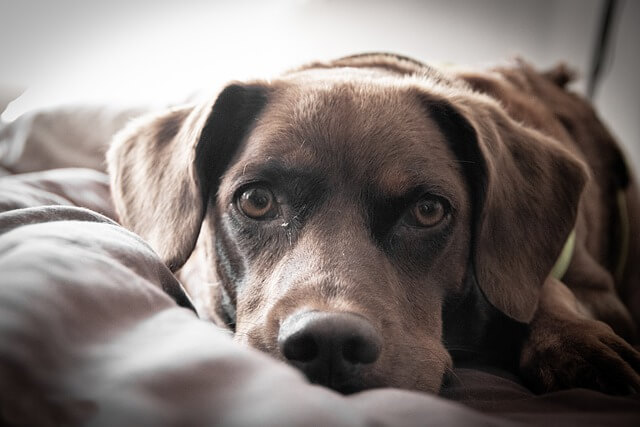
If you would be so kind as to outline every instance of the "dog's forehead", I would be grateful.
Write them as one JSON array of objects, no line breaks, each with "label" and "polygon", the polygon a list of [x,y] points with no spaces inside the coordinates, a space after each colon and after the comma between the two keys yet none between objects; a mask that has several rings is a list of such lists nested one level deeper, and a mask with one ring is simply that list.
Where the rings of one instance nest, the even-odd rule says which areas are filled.
[{"label": "dog's forehead", "polygon": [[307,81],[300,84],[285,86],[274,95],[248,138],[246,149],[238,165],[245,171],[259,168],[273,158],[286,167],[320,171],[324,176],[351,182],[374,182],[388,195],[398,195],[420,184],[428,177],[432,185],[447,186],[452,177],[449,172],[459,167],[436,123],[430,118],[415,92],[409,87],[366,81]]}]

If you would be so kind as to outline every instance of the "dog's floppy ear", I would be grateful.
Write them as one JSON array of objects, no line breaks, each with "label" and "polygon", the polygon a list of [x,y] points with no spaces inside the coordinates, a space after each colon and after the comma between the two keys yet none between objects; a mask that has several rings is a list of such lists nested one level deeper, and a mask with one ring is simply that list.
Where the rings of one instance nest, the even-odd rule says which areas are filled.
[{"label": "dog's floppy ear", "polygon": [[132,123],[115,137],[107,156],[112,184],[112,194],[121,223],[144,238],[150,244],[173,271],[181,267],[193,251],[206,210],[208,198],[216,191],[219,179],[243,138],[266,103],[268,89],[260,85],[243,85],[233,84],[225,88],[213,102],[176,108],[156,115],[144,117]]},{"label": "dog's floppy ear", "polygon": [[511,119],[498,104],[480,95],[470,95],[439,99],[429,98],[424,101],[431,117],[436,121],[449,141],[465,173],[473,205],[473,226],[472,259],[477,282],[490,303],[512,318],[522,322],[530,321],[537,307],[540,288],[552,269],[574,225],[581,192],[587,178],[585,166],[556,141]]}]

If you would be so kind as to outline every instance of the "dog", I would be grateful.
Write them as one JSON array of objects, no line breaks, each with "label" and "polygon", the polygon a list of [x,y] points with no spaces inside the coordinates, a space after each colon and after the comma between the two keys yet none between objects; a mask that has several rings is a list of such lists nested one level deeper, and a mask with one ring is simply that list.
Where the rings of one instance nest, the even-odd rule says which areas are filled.
[{"label": "dog", "polygon": [[618,146],[587,102],[564,88],[573,76],[564,65],[541,73],[520,59],[483,71],[431,66],[394,54],[364,54],[302,66],[271,80],[231,83],[207,102],[177,107],[136,120],[116,136],[107,155],[114,201],[121,223],[146,239],[172,270],[180,274],[202,317],[223,324],[234,332],[233,338],[298,368],[312,381],[346,394],[380,386],[439,392],[455,361],[488,359],[514,368],[530,387],[540,392],[578,386],[616,394],[640,390],[640,355],[632,346],[636,321],[621,300],[631,303],[640,282],[640,266],[631,261],[640,254],[640,196]]}]

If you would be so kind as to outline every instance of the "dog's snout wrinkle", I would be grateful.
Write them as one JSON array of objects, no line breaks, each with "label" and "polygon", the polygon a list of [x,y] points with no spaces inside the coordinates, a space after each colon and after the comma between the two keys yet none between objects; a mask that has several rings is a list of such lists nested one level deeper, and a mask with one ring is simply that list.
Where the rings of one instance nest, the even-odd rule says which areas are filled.
[{"label": "dog's snout wrinkle", "polygon": [[311,381],[339,389],[345,384],[357,383],[362,370],[367,365],[374,364],[380,355],[382,347],[382,339],[372,324],[359,314],[345,312],[331,312],[307,311],[292,315],[282,322],[278,337],[278,342],[281,352],[287,361],[302,370]]}]

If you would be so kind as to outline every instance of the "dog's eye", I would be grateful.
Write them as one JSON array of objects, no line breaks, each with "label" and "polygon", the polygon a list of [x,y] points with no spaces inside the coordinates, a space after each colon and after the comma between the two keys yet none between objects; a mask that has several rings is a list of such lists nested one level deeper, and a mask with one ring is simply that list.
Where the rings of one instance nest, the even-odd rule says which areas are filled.
[{"label": "dog's eye", "polygon": [[432,196],[423,197],[423,198],[411,207],[407,220],[410,225],[417,227],[432,227],[440,223],[445,218],[447,211],[444,202],[439,198]]},{"label": "dog's eye", "polygon": [[237,200],[238,209],[245,215],[250,218],[259,220],[268,219],[275,217],[277,213],[275,197],[271,191],[264,187],[260,186],[256,186],[245,189],[240,195]]}]

